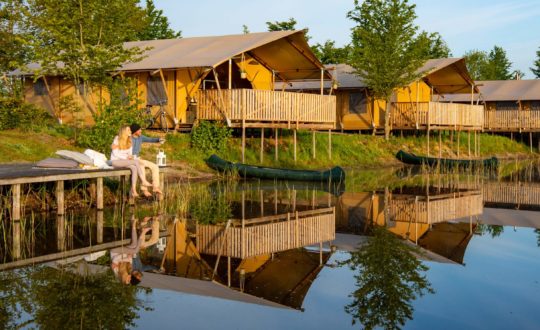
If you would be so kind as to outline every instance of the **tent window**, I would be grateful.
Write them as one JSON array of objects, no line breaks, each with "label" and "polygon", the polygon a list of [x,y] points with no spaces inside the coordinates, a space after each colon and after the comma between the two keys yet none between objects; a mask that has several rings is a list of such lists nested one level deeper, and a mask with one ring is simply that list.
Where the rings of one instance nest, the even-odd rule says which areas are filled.
[{"label": "tent window", "polygon": [[147,105],[163,105],[167,104],[167,95],[160,76],[149,76],[147,82]]},{"label": "tent window", "polygon": [[519,105],[517,102],[513,101],[499,101],[501,102],[496,102],[496,110],[519,110]]},{"label": "tent window", "polygon": [[540,101],[532,101],[531,100],[530,105],[531,110],[540,111]]},{"label": "tent window", "polygon": [[360,92],[358,93],[351,93],[349,96],[349,112],[355,114],[366,114],[367,112],[367,98],[365,94],[366,93]]},{"label": "tent window", "polygon": [[47,95],[47,89],[45,83],[43,79],[39,79],[35,81],[33,85],[34,90],[34,94],[37,96],[42,96]]}]

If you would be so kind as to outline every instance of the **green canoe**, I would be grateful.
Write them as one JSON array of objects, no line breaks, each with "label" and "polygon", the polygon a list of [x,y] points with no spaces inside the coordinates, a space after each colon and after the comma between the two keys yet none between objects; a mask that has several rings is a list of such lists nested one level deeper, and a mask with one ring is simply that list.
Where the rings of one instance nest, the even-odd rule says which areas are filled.
[{"label": "green canoe", "polygon": [[404,163],[414,165],[422,165],[448,167],[473,167],[496,168],[499,162],[497,158],[493,157],[485,159],[455,159],[441,158],[418,156],[401,150],[396,154],[396,158]]},{"label": "green canoe", "polygon": [[274,179],[283,180],[310,181],[322,181],[343,182],[345,179],[345,172],[342,168],[338,166],[326,171],[302,170],[275,168],[266,167],[251,165],[240,163],[233,163],[222,159],[214,154],[208,158],[206,162],[209,167],[219,171],[236,171],[241,177],[246,177],[276,180]]}]

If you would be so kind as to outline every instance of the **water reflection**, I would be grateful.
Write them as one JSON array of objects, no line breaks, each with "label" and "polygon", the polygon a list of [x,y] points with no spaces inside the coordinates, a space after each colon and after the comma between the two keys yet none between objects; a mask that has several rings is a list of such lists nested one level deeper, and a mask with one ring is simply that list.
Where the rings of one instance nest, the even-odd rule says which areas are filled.
[{"label": "water reflection", "polygon": [[[401,327],[415,319],[416,304],[434,296],[427,266],[448,267],[454,270],[464,270],[479,263],[478,259],[470,261],[471,248],[478,240],[489,238],[500,240],[514,228],[527,227],[536,232],[540,247],[539,213],[530,211],[540,207],[537,169],[496,179],[466,174],[402,176],[399,184],[383,185],[371,191],[332,189],[324,186],[254,181],[204,184],[177,187],[185,190],[181,202],[167,204],[160,224],[158,242],[137,254],[140,260],[153,270],[146,270],[140,284],[142,288],[159,289],[252,304],[294,312],[308,312],[315,307],[309,294],[326,281],[320,279],[341,272],[350,274],[349,301],[344,293],[339,305],[348,324],[351,319],[367,328],[380,327]],[[82,262],[82,256],[98,251],[108,251],[117,246],[127,245],[129,218],[111,214],[93,213],[85,216],[68,215],[51,219],[35,216],[16,222],[0,221],[4,237],[0,246],[1,270],[17,268],[13,271],[1,272],[0,297],[8,297],[1,306],[2,324],[11,327],[27,322],[43,328],[77,320],[111,327],[109,311],[127,315],[122,327],[134,326],[136,315],[144,314],[147,306],[143,306],[133,288],[119,285],[110,271],[108,258]],[[114,303],[120,305],[104,310],[92,303],[97,315],[88,315],[90,309],[82,300],[95,296],[100,302],[116,294]],[[64,294],[72,307],[47,320],[47,315],[54,313],[54,306],[67,306],[60,302]],[[43,295],[48,291],[57,296],[48,301],[30,301],[23,297]],[[139,210],[131,212],[158,214],[164,209]],[[36,268],[19,268],[26,264],[42,264]],[[64,259],[47,266],[42,263]],[[182,210],[170,207],[182,204]]]},{"label": "water reflection", "polygon": [[395,329],[406,324],[407,320],[412,319],[414,309],[411,302],[426,293],[434,293],[429,282],[423,273],[429,269],[414,256],[420,252],[412,246],[403,243],[396,236],[380,227],[372,227],[373,234],[370,240],[363,246],[352,252],[349,259],[340,264],[347,265],[354,271],[358,272],[355,276],[357,289],[351,295],[353,301],[344,308],[353,318],[353,324],[359,322],[367,329],[372,329],[376,327],[382,327],[386,329]]}]

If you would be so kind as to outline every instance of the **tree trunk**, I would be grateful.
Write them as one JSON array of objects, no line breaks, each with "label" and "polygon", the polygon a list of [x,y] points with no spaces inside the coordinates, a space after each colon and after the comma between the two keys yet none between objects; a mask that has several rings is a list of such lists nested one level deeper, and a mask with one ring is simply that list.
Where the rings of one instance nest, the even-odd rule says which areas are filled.
[{"label": "tree trunk", "polygon": [[386,101],[385,120],[384,124],[385,132],[385,140],[389,140],[391,129],[390,116],[391,106],[391,102],[389,97]]}]

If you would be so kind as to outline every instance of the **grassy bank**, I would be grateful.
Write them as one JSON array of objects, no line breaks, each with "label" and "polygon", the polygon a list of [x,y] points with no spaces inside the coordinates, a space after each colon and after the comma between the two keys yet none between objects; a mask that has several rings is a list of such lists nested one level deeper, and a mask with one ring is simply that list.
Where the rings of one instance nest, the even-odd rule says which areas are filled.
[{"label": "grassy bank", "polygon": [[[312,135],[308,132],[298,133],[297,144],[297,161],[294,163],[294,147],[292,134],[280,134],[278,147],[279,159],[275,161],[275,140],[271,138],[265,138],[264,155],[264,166],[280,166],[294,168],[323,168],[338,165],[345,167],[375,167],[399,165],[394,155],[398,150],[403,149],[421,155],[427,155],[427,140],[426,136],[392,137],[388,142],[377,136],[353,134],[332,134],[332,158],[328,153],[328,133],[316,133],[316,159],[312,159]],[[504,137],[480,134],[480,155],[484,157],[495,155],[502,158],[517,157],[525,157],[531,155],[527,146]],[[181,134],[167,136],[167,143],[164,147],[172,159],[184,161],[199,169],[205,169],[204,160],[210,155],[191,148],[189,135]],[[259,164],[260,152],[260,137],[249,137],[246,142],[245,163]],[[224,151],[217,154],[222,157],[232,161],[241,161],[241,138],[232,138]],[[443,157],[457,157],[457,143],[455,137],[453,144],[449,136],[443,136],[441,152]],[[468,157],[468,141],[467,134],[462,133],[460,139],[460,157]],[[439,155],[439,145],[438,138],[432,137],[430,143],[430,155]],[[473,146],[471,141],[471,154]]]},{"label": "grassy bank", "polygon": [[[279,159],[275,161],[275,140],[266,136],[264,150],[264,165],[297,168],[324,168],[336,165],[347,167],[367,167],[374,168],[384,166],[399,165],[394,155],[400,148],[421,155],[427,154],[426,141],[426,136],[392,137],[388,142],[377,136],[353,134],[332,134],[332,158],[328,154],[328,133],[316,133],[316,159],[312,159],[312,136],[310,132],[299,132],[297,140],[297,162],[293,160],[294,151],[292,134],[284,129],[279,136]],[[1,150],[0,155],[0,163],[16,162],[32,162],[53,156],[56,150],[63,149],[80,150],[74,143],[70,131],[62,128],[57,128],[34,132],[16,130],[0,131]],[[159,147],[165,149],[169,161],[181,162],[194,169],[209,171],[204,162],[209,155],[191,147],[189,134],[167,134],[167,142],[162,146],[150,144],[143,147],[143,156],[153,161]],[[495,155],[502,158],[530,156],[529,147],[505,137],[480,134],[480,153],[482,157]],[[260,137],[247,137],[245,163],[259,164]],[[225,149],[218,155],[232,161],[241,161],[241,138],[231,138]],[[442,141],[441,154],[445,157],[457,157],[457,142],[452,143],[450,136],[444,135]],[[467,135],[463,133],[460,138],[460,155],[465,158],[468,154]],[[438,137],[431,137],[430,150],[431,155],[439,155]],[[148,131],[147,135],[157,135]]]}]

